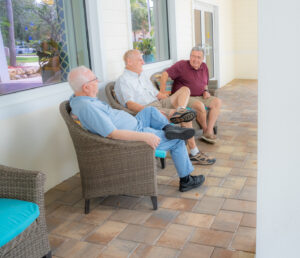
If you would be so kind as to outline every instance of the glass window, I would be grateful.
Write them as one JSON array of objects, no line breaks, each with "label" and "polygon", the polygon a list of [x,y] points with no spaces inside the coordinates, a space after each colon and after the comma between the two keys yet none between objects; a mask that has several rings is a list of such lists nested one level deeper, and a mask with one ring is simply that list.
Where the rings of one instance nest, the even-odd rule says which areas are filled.
[{"label": "glass window", "polygon": [[133,45],[134,49],[139,49],[143,54],[143,58],[146,63],[150,63],[167,60],[170,58],[169,51],[168,21],[167,12],[167,0],[130,0],[131,6],[132,35]]},{"label": "glass window", "polygon": [[84,65],[90,68],[90,61],[87,36],[85,10],[85,1],[79,0],[8,0],[4,1],[0,0],[0,95],[16,92],[57,83],[66,81],[68,73],[70,69],[79,65]]}]

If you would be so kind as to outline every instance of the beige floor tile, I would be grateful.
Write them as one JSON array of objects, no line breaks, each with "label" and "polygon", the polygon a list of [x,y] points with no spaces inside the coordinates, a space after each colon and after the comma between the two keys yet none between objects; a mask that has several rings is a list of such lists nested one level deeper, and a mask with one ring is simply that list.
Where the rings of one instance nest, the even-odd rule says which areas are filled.
[{"label": "beige floor tile", "polygon": [[231,153],[230,158],[232,160],[236,160],[243,161],[247,158],[248,154],[247,152],[233,152],[235,153]]},{"label": "beige floor tile", "polygon": [[205,193],[208,189],[208,187],[203,185],[202,186],[195,188],[186,192],[180,192],[180,195],[179,193],[178,197],[183,198],[199,200],[203,197]]},{"label": "beige floor tile", "polygon": [[210,176],[207,176],[205,179],[204,186],[219,186],[223,180],[223,178]]},{"label": "beige floor tile", "polygon": [[[117,239],[115,239],[101,254],[101,255],[97,257],[102,258],[127,258],[132,251],[137,247],[138,243]],[[84,257],[88,258],[87,256]]]},{"label": "beige floor tile", "polygon": [[59,190],[55,188],[53,188],[51,189],[45,193],[45,206],[46,206],[52,203],[52,202],[57,200],[62,197],[65,193],[64,191]]},{"label": "beige floor tile", "polygon": [[255,213],[256,213],[256,202],[247,201],[231,199],[226,199],[222,208],[222,209],[227,210],[242,212]]},{"label": "beige floor tile", "polygon": [[214,166],[211,171],[209,175],[211,176],[220,177],[225,177],[231,172],[232,168],[230,167]]},{"label": "beige floor tile", "polygon": [[257,186],[257,179],[252,177],[247,177],[247,179],[245,185],[250,186]]},{"label": "beige floor tile", "polygon": [[217,152],[224,153],[233,153],[235,149],[235,148],[231,146],[226,146],[227,145],[223,146],[220,146],[217,151]]},{"label": "beige floor tile", "polygon": [[242,220],[240,224],[240,226],[248,227],[252,227],[256,228],[256,214],[245,213],[243,216]]},{"label": "beige floor tile", "polygon": [[239,199],[251,201],[256,201],[257,197],[257,187],[255,186],[245,186],[242,190],[239,196]]},{"label": "beige floor tile", "polygon": [[198,227],[205,228],[210,228],[213,222],[215,217],[211,215],[206,214],[202,214],[189,212],[181,212],[177,217],[175,221],[175,223]]},{"label": "beige floor tile", "polygon": [[107,206],[99,206],[94,209],[88,214],[81,218],[80,222],[88,224],[92,224],[99,225],[103,223],[106,220],[115,212],[115,208]]},{"label": "beige floor tile", "polygon": [[91,242],[98,244],[102,244],[106,245],[107,244],[123,231],[126,228],[127,224],[125,223],[118,222],[112,221],[108,221],[99,227],[99,228],[86,238],[86,241]]},{"label": "beige floor tile", "polygon": [[229,176],[225,179],[225,180],[221,186],[227,188],[231,188],[235,189],[240,190],[242,189],[245,183],[247,178],[245,177]]},{"label": "beige floor tile", "polygon": [[66,192],[62,197],[57,200],[57,202],[58,202],[68,205],[73,205],[82,199],[82,195],[81,193],[73,192]]},{"label": "beige floor tile", "polygon": [[48,232],[51,232],[56,228],[62,224],[66,222],[67,221],[61,218],[57,218],[52,216],[47,216],[46,219],[46,221]]},{"label": "beige floor tile", "polygon": [[164,176],[162,176],[158,175],[157,178],[157,183],[160,184],[169,184],[169,183],[172,179],[172,177]]},{"label": "beige floor tile", "polygon": [[204,245],[214,246],[227,248],[231,242],[234,234],[230,232],[218,231],[215,230],[198,228],[194,233],[194,234],[190,241],[196,243]]},{"label": "beige floor tile", "polygon": [[246,160],[245,165],[244,163],[244,168],[253,169],[257,169],[257,160],[253,160],[249,159],[251,160]]},{"label": "beige floor tile", "polygon": [[[177,182],[177,186],[169,185],[159,185],[158,189],[158,193],[159,195],[168,196],[178,197],[180,194],[179,189],[178,191],[179,187],[179,185]],[[176,179],[177,181],[179,180],[177,179]]]},{"label": "beige floor tile", "polygon": [[139,225],[128,225],[122,232],[119,236],[118,238],[125,240],[133,241],[143,243],[149,244],[153,244],[158,238],[162,231],[161,229],[144,227]]},{"label": "beige floor tile", "polygon": [[182,249],[182,248],[189,237],[193,231],[194,228],[189,226],[181,225],[177,224],[173,224],[168,227],[168,228],[165,233],[164,232],[155,245],[162,246],[177,249]]},{"label": "beige floor tile", "polygon": [[50,212],[49,216],[65,220],[79,220],[84,216],[84,212],[83,209],[76,207],[62,205],[51,213]]},{"label": "beige floor tile", "polygon": [[228,250],[220,248],[215,248],[213,253],[211,257],[212,258],[255,258],[255,254],[253,253],[244,252],[240,251],[236,251]]},{"label": "beige floor tile", "polygon": [[215,215],[218,213],[222,206],[225,200],[224,198],[223,198],[204,196],[202,200],[197,204],[193,210],[195,212],[209,214]]},{"label": "beige floor tile", "polygon": [[146,258],[173,258],[178,257],[178,253],[180,252],[174,249],[164,247],[152,246],[141,244],[140,244],[138,248],[135,251],[130,257],[133,258],[141,258],[139,257]]},{"label": "beige floor tile", "polygon": [[142,224],[151,216],[151,212],[150,211],[146,212],[142,211],[132,210],[122,209],[118,209],[110,218],[110,220],[120,221],[122,222],[134,224]]},{"label": "beige floor tile", "polygon": [[54,234],[74,239],[80,240],[87,236],[90,232],[94,230],[94,225],[89,224],[79,223],[74,221],[70,221],[70,222],[67,221],[55,228],[52,232]]},{"label": "beige floor tile", "polygon": [[150,218],[146,221],[144,225],[148,227],[159,228],[164,229],[170,222],[174,220],[174,219],[178,214],[179,213],[178,211],[160,208],[152,214]]},{"label": "beige floor tile", "polygon": [[168,197],[164,199],[163,199],[160,205],[160,207],[168,209],[180,210],[187,211],[191,211],[195,205],[196,204],[196,200],[187,199],[179,198],[174,198]]},{"label": "beige floor tile", "polygon": [[225,231],[234,232],[236,231],[240,223],[243,216],[243,213],[228,211],[221,210],[217,216],[216,216],[211,228],[217,230]]},{"label": "beige floor tile", "polygon": [[255,253],[256,247],[256,228],[240,227],[239,228],[237,232],[231,245],[232,248],[238,250]]},{"label": "beige floor tile", "polygon": [[110,196],[106,198],[105,198],[101,204],[103,205],[116,207],[128,209],[132,209],[138,202],[140,199],[140,197],[128,196]]},{"label": "beige floor tile", "polygon": [[62,191],[69,192],[73,190],[78,187],[81,188],[81,179],[78,177],[74,176],[66,180],[59,184],[60,185],[55,186],[55,189]]},{"label": "beige floor tile", "polygon": [[257,177],[257,171],[256,169],[240,168],[232,168],[231,173],[230,171],[230,175],[240,176],[249,177]]},{"label": "beige floor tile", "polygon": [[49,237],[49,241],[51,248],[52,253],[54,253],[54,251],[66,241],[66,238],[53,235],[50,234]]},{"label": "beige floor tile", "polygon": [[239,192],[238,190],[229,188],[219,187],[211,187],[207,190],[206,195],[209,196],[216,197],[233,198],[237,197],[237,196]]},{"label": "beige floor tile", "polygon": [[192,258],[210,258],[212,253],[214,249],[213,247],[201,245],[193,243],[188,243],[185,247],[181,253],[179,257],[182,258],[187,258],[185,257]]},{"label": "beige floor tile", "polygon": [[100,254],[104,248],[105,247],[101,245],[97,245],[72,239],[67,239],[60,247],[55,250],[54,255],[59,257],[68,258],[83,258],[81,257],[97,258]]}]

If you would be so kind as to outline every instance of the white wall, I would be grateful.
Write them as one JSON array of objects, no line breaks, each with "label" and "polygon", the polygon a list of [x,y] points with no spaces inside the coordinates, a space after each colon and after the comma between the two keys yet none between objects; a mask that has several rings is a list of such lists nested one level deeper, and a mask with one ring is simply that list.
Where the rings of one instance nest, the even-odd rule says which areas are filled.
[{"label": "white wall", "polygon": [[300,117],[299,113],[300,85],[299,81],[300,37],[299,33],[300,23],[299,15],[300,5],[299,0],[289,0],[285,1],[275,0],[260,0],[259,5],[259,85],[258,158],[258,191],[257,224],[257,258],[300,258],[299,249],[300,223],[300,160],[299,155],[300,133]]},{"label": "white wall", "polygon": [[63,100],[68,99],[71,94],[68,85],[56,85],[8,95],[6,96],[0,96],[0,133],[1,137],[0,144],[0,163],[9,166],[26,169],[36,170],[44,172],[47,176],[46,185],[47,190],[73,175],[79,171],[77,164],[76,155],[68,132],[66,126],[59,113],[59,105]]},{"label": "white wall", "polygon": [[234,3],[234,27],[233,25],[234,33],[235,62],[235,77],[242,79],[257,79],[258,65],[258,41],[257,34],[258,36],[257,27],[257,0],[235,0]]}]

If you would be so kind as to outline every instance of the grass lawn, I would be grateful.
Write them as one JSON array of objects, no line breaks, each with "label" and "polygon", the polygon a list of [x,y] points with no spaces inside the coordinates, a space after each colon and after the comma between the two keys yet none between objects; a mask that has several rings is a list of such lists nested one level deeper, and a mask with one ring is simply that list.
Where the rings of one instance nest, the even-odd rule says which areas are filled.
[{"label": "grass lawn", "polygon": [[16,58],[17,63],[27,63],[38,62],[38,56],[32,56],[28,57],[18,56]]}]

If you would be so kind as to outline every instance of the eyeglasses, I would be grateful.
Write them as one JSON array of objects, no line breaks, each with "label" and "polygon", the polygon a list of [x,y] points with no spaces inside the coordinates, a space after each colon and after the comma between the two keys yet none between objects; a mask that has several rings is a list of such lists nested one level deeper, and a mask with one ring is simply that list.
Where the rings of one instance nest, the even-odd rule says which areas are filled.
[{"label": "eyeglasses", "polygon": [[94,81],[98,81],[98,77],[95,77],[95,78],[91,80],[84,83],[84,84],[88,84]]}]

